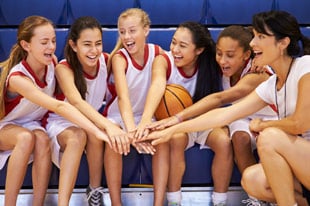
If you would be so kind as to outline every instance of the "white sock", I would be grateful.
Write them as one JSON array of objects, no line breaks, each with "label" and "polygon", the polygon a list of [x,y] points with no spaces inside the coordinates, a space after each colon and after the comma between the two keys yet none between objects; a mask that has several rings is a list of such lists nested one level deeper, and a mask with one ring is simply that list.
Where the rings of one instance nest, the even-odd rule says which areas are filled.
[{"label": "white sock", "polygon": [[182,198],[181,190],[174,192],[167,192],[167,198],[168,202],[172,202],[179,203],[180,205]]},{"label": "white sock", "polygon": [[223,193],[213,192],[212,197],[213,204],[217,204],[225,202],[226,204],[227,198],[227,193]]}]

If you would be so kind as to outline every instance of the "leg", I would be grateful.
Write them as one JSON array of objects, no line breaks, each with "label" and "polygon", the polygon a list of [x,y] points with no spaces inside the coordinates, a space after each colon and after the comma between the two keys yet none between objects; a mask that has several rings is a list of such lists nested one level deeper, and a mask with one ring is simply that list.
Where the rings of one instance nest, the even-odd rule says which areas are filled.
[{"label": "leg", "polygon": [[82,129],[75,127],[69,127],[62,132],[56,137],[63,153],[62,159],[60,165],[59,191],[58,194],[58,206],[68,206],[72,192],[74,188],[81,159],[81,157],[85,148],[87,135]]},{"label": "leg", "polygon": [[242,131],[236,131],[232,136],[232,142],[235,159],[235,161],[237,165],[240,172],[243,173],[244,169],[248,167],[255,164],[256,162],[256,160],[253,154],[251,144],[251,139],[250,135],[246,132]]},{"label": "leg", "polygon": [[44,203],[46,193],[50,177],[52,163],[51,160],[51,156],[50,139],[46,133],[44,131],[40,130],[34,130],[35,137],[34,158],[32,169],[33,194],[33,206],[42,206]]},{"label": "leg", "polygon": [[112,204],[112,206],[120,206],[122,205],[121,200],[121,188],[122,168],[122,155],[121,155],[113,150],[112,150],[107,144],[105,148],[104,161],[104,165],[107,182],[108,187]]},{"label": "leg", "polygon": [[[104,142],[91,135],[88,134],[87,137],[86,150],[86,154],[88,163],[89,175],[90,184],[86,192],[88,197],[88,201],[89,205],[93,205],[93,203],[101,202],[103,204],[101,189],[102,190],[101,184],[102,180],[103,169],[104,149]],[[95,191],[94,195],[91,193]]]},{"label": "leg", "polygon": [[7,125],[0,130],[0,150],[12,150],[12,152],[8,162],[7,173],[5,187],[5,205],[8,206],[12,205],[16,205],[17,199],[18,194],[23,182],[27,168],[29,159],[32,153],[34,148],[34,144],[35,140],[32,132],[24,128],[14,125]]},{"label": "leg", "polygon": [[214,185],[214,191],[217,192],[221,193],[225,193],[227,192],[231,177],[232,173],[233,165],[233,155],[231,143],[230,139],[228,136],[228,131],[221,128],[216,128],[210,133],[207,139],[206,143],[214,152],[215,153],[212,165],[212,174]]},{"label": "leg", "polygon": [[205,144],[209,146],[214,152],[214,156],[211,170],[212,174],[212,177],[214,185],[214,190],[212,195],[212,199],[213,205],[222,205],[222,204],[226,205],[227,201],[227,192],[229,185],[231,177],[233,166],[233,153],[230,139],[228,135],[228,128],[215,128],[209,134]]},{"label": "leg", "polygon": [[160,206],[164,205],[165,196],[166,192],[168,178],[169,168],[169,143],[161,143],[163,144],[159,144],[156,148],[156,153],[153,155],[152,160],[153,184],[154,184],[154,206]]},{"label": "leg", "polygon": [[259,134],[257,145],[260,158],[267,181],[268,182],[279,205],[292,205],[296,203],[296,185],[294,182],[294,177],[308,188],[310,188],[310,179],[309,175],[310,169],[310,164],[305,164],[304,160],[310,158],[310,143],[305,139],[287,134],[281,130],[276,128],[268,128]]},{"label": "leg", "polygon": [[[188,139],[187,134],[181,133],[183,134],[179,133],[174,135],[174,137],[170,140],[169,144],[170,148],[170,160],[168,184],[168,191],[171,192],[179,191],[181,188],[182,179],[184,174],[186,165],[185,160],[185,156],[184,152],[188,143]],[[182,136],[181,138],[179,137]]]},{"label": "leg", "polygon": [[179,204],[181,201],[181,186],[183,177],[185,170],[186,165],[185,161],[185,157],[184,150],[186,149],[189,140],[187,134],[182,133],[178,133],[173,136],[169,143],[170,151],[170,156],[169,154],[170,162],[169,171],[168,182],[168,186],[167,190],[168,190],[167,196],[168,202],[175,202]]}]

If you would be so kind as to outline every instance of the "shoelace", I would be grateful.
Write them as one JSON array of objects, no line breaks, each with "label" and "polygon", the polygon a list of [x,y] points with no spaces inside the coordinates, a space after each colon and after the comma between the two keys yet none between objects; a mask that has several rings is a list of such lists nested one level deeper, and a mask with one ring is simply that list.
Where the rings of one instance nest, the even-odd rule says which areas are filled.
[{"label": "shoelace", "polygon": [[246,206],[261,206],[261,205],[258,200],[255,200],[251,198],[248,199],[240,201],[245,204],[246,203],[247,203]]},{"label": "shoelace", "polygon": [[[103,187],[97,187],[99,188],[92,189],[89,193],[87,197],[87,201],[89,201],[91,198],[91,202],[95,204],[99,204],[100,202],[100,197],[101,197],[104,193]],[[101,196],[100,195],[101,193]]]}]

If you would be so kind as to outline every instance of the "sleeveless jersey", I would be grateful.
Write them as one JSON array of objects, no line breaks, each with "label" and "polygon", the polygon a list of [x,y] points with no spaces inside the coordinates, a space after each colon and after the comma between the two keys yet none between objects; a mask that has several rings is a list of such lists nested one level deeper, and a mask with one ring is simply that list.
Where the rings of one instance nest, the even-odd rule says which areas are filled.
[{"label": "sleeveless jersey", "polygon": [[[36,121],[41,120],[46,113],[47,109],[33,103],[27,99],[20,95],[15,96],[10,98],[6,92],[5,101],[5,111],[6,115],[0,122],[6,122],[11,121],[20,124],[26,123],[32,121]],[[54,96],[55,86],[55,79],[54,72],[55,66],[53,62],[45,68],[45,75],[44,82],[40,81],[36,76],[26,61],[23,61],[12,68],[9,73],[6,82],[6,88],[8,85],[8,81],[10,77],[16,75],[25,76],[32,80],[35,86],[41,91],[50,96]]]},{"label": "sleeveless jersey", "polygon": [[193,98],[193,96],[195,92],[198,72],[197,67],[193,75],[189,76],[186,75],[181,68],[179,68],[174,64],[174,60],[171,52],[165,52],[164,56],[168,64],[167,75],[167,84],[178,84],[182,86],[187,89],[187,90]]},{"label": "sleeveless jersey", "polygon": [[[126,74],[126,78],[129,94],[131,104],[134,117],[141,117],[144,109],[147,94],[151,81],[151,76],[152,64],[154,59],[159,53],[159,46],[152,44],[148,44],[145,46],[144,65],[142,66],[138,65],[131,57],[124,47],[117,52],[124,57],[127,63]],[[122,122],[120,113],[118,105],[118,98],[115,90],[115,86],[113,77],[112,73],[108,80],[109,87],[109,91],[111,94],[111,98],[108,102],[104,112],[108,118],[113,120],[116,122]]]}]

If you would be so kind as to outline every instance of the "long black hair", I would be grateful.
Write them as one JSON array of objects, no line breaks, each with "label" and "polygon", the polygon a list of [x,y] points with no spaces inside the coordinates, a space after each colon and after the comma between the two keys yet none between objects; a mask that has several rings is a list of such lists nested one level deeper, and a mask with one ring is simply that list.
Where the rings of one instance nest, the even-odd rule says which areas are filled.
[{"label": "long black hair", "polygon": [[102,35],[102,28],[98,20],[93,17],[88,16],[84,16],[79,18],[78,18],[71,26],[68,36],[67,41],[64,52],[65,53],[65,57],[68,63],[71,67],[73,71],[75,84],[77,88],[83,99],[85,99],[87,88],[86,82],[83,73],[83,69],[81,64],[79,61],[76,53],[72,48],[69,43],[70,39],[71,40],[76,44],[78,39],[80,38],[80,34],[86,29],[93,29],[97,28],[101,33]]},{"label": "long black hair", "polygon": [[203,52],[198,56],[197,63],[198,69],[198,73],[195,92],[193,98],[193,102],[197,102],[204,97],[212,93],[220,91],[221,87],[221,77],[220,70],[219,66],[216,61],[215,54],[216,54],[215,43],[212,38],[208,29],[202,25],[196,22],[184,22],[179,25],[178,28],[184,28],[188,29],[191,33],[193,42],[197,48],[204,48]]}]

